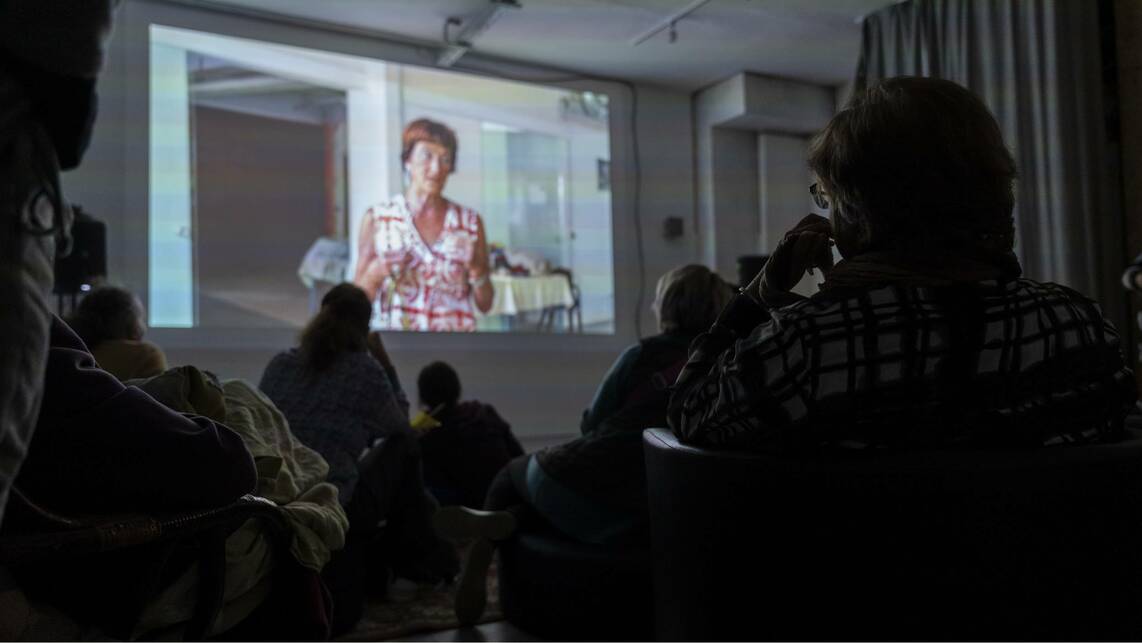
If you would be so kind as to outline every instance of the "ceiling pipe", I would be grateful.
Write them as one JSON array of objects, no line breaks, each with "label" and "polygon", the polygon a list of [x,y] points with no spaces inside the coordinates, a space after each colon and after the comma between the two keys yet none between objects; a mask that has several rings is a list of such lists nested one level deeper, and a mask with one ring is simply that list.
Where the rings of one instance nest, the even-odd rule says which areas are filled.
[{"label": "ceiling pipe", "polygon": [[637,46],[659,33],[665,30],[669,30],[672,34],[671,43],[676,37],[674,29],[676,23],[709,2],[711,0],[692,0],[689,4],[669,14],[654,25],[631,40],[631,46]]},{"label": "ceiling pipe", "polygon": [[[436,63],[441,67],[451,67],[472,48],[474,41],[494,23],[505,9],[520,9],[521,5],[518,0],[489,0],[489,4],[472,18],[464,20],[453,17],[447,19],[444,26],[444,34],[445,46],[438,55]],[[463,27],[455,37],[449,37],[449,27],[458,24]]]}]

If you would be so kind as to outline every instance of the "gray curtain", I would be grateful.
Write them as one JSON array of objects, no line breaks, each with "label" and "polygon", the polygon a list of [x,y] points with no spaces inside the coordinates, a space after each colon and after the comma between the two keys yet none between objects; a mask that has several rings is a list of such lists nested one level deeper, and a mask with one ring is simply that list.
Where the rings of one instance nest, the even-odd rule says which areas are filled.
[{"label": "gray curtain", "polygon": [[855,88],[898,74],[938,77],[958,82],[977,93],[993,111],[1014,154],[1019,174],[1015,212],[1017,253],[1029,278],[1065,284],[1099,301],[1120,330],[1126,322],[1125,296],[1117,282],[1123,268],[1124,221],[1117,191],[1116,164],[1110,162],[1104,113],[1098,2],[1091,0],[910,0],[869,15],[863,22],[862,48]]}]

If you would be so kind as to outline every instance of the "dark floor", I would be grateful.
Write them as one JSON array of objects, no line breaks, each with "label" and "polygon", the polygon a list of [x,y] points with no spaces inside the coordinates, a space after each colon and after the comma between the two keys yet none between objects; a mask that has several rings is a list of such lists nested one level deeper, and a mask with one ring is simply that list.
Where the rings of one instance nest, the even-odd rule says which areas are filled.
[{"label": "dark floor", "polygon": [[401,641],[444,641],[467,642],[500,641],[537,641],[538,639],[517,628],[505,620],[469,627],[425,633],[402,638]]}]

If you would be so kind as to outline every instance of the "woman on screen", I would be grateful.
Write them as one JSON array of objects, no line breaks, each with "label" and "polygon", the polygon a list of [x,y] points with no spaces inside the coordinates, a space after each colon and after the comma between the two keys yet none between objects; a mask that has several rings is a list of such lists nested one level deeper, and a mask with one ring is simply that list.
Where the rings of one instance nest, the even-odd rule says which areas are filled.
[{"label": "woman on screen", "polygon": [[358,241],[358,257],[354,280],[376,304],[375,325],[387,329],[430,331],[475,331],[473,304],[483,313],[490,309],[494,297],[486,239],[482,220],[477,211],[449,201],[442,193],[449,175],[455,171],[457,144],[455,133],[445,125],[426,119],[418,119],[408,124],[403,132],[401,158],[407,177],[406,192],[370,208],[362,219]]}]

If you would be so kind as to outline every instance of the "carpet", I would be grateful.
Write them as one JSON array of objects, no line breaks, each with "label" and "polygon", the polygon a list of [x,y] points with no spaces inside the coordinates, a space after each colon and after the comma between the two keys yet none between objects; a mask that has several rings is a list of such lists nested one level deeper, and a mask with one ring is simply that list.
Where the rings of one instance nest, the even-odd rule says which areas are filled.
[{"label": "carpet", "polygon": [[[369,597],[361,620],[354,629],[337,640],[342,641],[379,641],[397,639],[421,633],[453,629],[460,627],[453,608],[455,592],[455,583],[438,589],[423,589],[411,600],[403,602],[393,602],[381,597]],[[487,586],[488,598],[487,607],[478,623],[484,623],[503,620],[499,602],[497,562],[494,558],[488,574]]]}]

